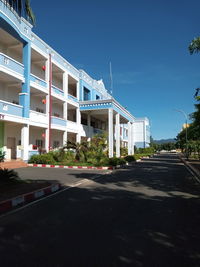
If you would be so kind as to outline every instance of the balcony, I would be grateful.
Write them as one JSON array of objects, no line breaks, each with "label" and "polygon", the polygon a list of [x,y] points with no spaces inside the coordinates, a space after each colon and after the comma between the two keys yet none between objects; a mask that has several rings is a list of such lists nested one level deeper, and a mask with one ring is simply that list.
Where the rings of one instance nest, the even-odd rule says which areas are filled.
[{"label": "balcony", "polygon": [[55,125],[66,127],[67,123],[65,119],[57,117],[52,116],[52,118],[51,123]]},{"label": "balcony", "polygon": [[19,105],[18,105],[8,102],[0,100],[0,113],[2,113],[15,116],[22,117],[22,115],[23,107]]},{"label": "balcony", "polygon": [[38,123],[48,124],[48,118],[47,114],[41,113],[36,111],[30,110],[30,120],[37,123],[40,122]]},{"label": "balcony", "polygon": [[24,73],[24,68],[23,64],[20,63],[10,57],[5,55],[6,54],[0,53],[0,68],[2,68],[8,70],[8,72],[13,72],[13,73],[21,76],[21,80],[23,79]]},{"label": "balcony", "polygon": [[69,94],[68,95],[68,99],[77,103],[78,103],[78,99],[75,97]]},{"label": "balcony", "polygon": [[36,76],[32,74],[31,73],[30,79],[31,81],[43,87],[47,88],[47,83],[43,80]]},{"label": "balcony", "polygon": [[52,86],[52,91],[56,94],[60,96],[64,97],[64,93],[63,90],[60,89],[53,85]]}]

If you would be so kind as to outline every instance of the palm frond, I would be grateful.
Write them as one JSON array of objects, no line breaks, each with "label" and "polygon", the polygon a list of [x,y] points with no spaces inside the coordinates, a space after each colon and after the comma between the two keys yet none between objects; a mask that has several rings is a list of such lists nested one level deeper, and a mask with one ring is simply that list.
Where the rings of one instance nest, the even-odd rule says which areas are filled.
[{"label": "palm frond", "polygon": [[200,52],[200,37],[196,37],[198,38],[194,38],[188,48],[191,55],[194,53],[196,53]]}]

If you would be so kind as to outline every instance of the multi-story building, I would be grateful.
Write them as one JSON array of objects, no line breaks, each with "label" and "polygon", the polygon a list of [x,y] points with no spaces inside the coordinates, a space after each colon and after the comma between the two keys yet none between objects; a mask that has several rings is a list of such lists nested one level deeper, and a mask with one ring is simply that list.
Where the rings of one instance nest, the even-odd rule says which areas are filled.
[{"label": "multi-story building", "polygon": [[[6,159],[22,159],[26,162],[31,155],[39,153],[39,148],[48,151],[52,148],[61,147],[67,140],[79,142],[83,139],[90,138],[96,133],[100,133],[104,131],[108,132],[108,138],[109,156],[113,157],[114,147],[116,147],[116,155],[120,157],[120,145],[127,146],[129,155],[134,153],[134,124],[136,120],[134,116],[129,112],[112,97],[106,89],[102,80],[96,80],[91,78],[85,71],[77,69],[35,34],[32,30],[32,25],[25,11],[15,3],[22,3],[25,1],[12,1],[0,0],[0,148],[6,152]],[[145,145],[147,141],[146,134],[141,134],[140,138]]]},{"label": "multi-story building", "polygon": [[136,118],[134,122],[134,143],[137,148],[145,148],[149,147],[150,143],[150,127],[148,118],[144,117],[145,118]]}]

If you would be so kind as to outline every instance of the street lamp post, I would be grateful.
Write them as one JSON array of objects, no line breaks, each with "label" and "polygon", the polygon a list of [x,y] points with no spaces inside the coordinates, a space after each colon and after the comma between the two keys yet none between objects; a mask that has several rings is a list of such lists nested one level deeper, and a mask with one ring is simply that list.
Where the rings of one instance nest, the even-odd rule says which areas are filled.
[{"label": "street lamp post", "polygon": [[182,110],[176,109],[174,110],[183,114],[185,118],[186,128],[185,129],[185,133],[186,147],[186,156],[188,159],[188,140],[187,125],[187,116],[185,112]]}]

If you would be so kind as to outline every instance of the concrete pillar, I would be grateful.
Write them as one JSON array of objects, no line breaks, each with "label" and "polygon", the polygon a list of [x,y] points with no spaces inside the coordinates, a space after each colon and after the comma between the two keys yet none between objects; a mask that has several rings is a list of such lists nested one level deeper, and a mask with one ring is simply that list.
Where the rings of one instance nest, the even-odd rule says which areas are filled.
[{"label": "concrete pillar", "polygon": [[120,115],[118,112],[115,117],[116,119],[116,129],[115,127],[116,131],[116,135],[115,133],[116,141],[116,157],[120,157]]},{"label": "concrete pillar", "polygon": [[132,123],[131,136],[132,146],[131,150],[131,154],[134,155],[134,144],[135,146],[134,137],[134,123]]},{"label": "concrete pillar", "polygon": [[128,155],[131,155],[132,150],[131,152],[132,148],[131,150],[132,146],[130,145],[132,144],[131,140],[132,141],[131,139],[132,135],[131,136],[131,131],[132,125],[131,127],[131,123],[129,120],[128,125]]},{"label": "concrete pillar", "polygon": [[19,102],[23,107],[23,117],[29,118],[30,102],[30,81],[31,63],[31,43],[29,42],[27,43],[25,43],[23,47],[23,58],[24,72],[24,76],[25,80],[23,84],[22,85],[22,91],[19,95]]},{"label": "concrete pillar", "polygon": [[45,80],[48,85],[49,83],[49,58],[48,58],[45,63]]},{"label": "concrete pillar", "polygon": [[67,119],[67,104],[66,100],[63,104],[63,117],[66,121]]},{"label": "concrete pillar", "polygon": [[76,143],[80,143],[81,141],[81,137],[80,133],[77,133],[76,136]]},{"label": "concrete pillar", "polygon": [[67,143],[67,132],[66,130],[63,134],[63,145],[64,147]]},{"label": "concrete pillar", "polygon": [[68,90],[68,74],[69,73],[65,72],[63,74],[63,85],[64,97],[65,101],[63,105],[63,117],[66,121],[67,119],[67,106]]},{"label": "concrete pillar", "polygon": [[77,98],[79,101],[81,96],[80,95],[80,83],[81,82],[77,81],[76,86]]},{"label": "concrete pillar", "polygon": [[68,74],[69,73],[65,72],[63,74],[63,85],[64,97],[67,98],[68,96]]},{"label": "concrete pillar", "polygon": [[109,158],[112,158],[113,156],[113,109],[109,108],[108,111],[108,138],[109,154]]},{"label": "concrete pillar", "polygon": [[45,148],[46,152],[49,152],[49,128],[45,129]]},{"label": "concrete pillar", "polygon": [[88,133],[88,138],[90,139],[92,137],[91,134],[91,116],[89,112],[87,115],[87,119]]},{"label": "concrete pillar", "polygon": [[81,116],[80,109],[78,108],[76,108],[76,123],[79,124],[81,123]]},{"label": "concrete pillar", "polygon": [[21,143],[23,150],[23,159],[24,161],[28,161],[29,153],[29,125],[24,125],[21,130]]}]

